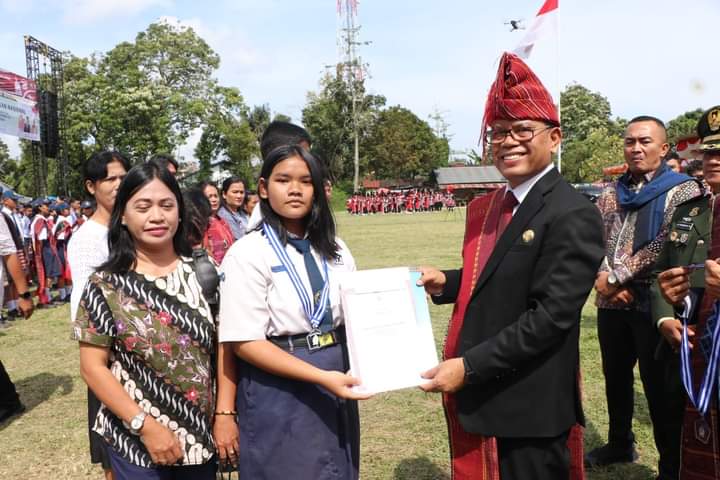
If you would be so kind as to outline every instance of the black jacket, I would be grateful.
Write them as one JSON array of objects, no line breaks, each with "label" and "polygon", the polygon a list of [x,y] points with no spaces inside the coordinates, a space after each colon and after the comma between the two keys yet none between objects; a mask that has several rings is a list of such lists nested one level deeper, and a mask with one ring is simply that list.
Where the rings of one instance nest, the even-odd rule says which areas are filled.
[{"label": "black jacket", "polygon": [[[466,431],[488,436],[507,437],[549,437],[558,435],[584,420],[577,380],[579,356],[578,348],[581,310],[593,285],[604,252],[601,216],[595,206],[573,188],[553,168],[533,186],[499,239],[477,283],[467,308],[458,344],[458,355],[465,358],[472,372],[469,382],[456,394],[460,421]],[[443,294],[432,299],[437,303],[454,303],[460,287],[461,270],[446,271],[447,283]]]}]

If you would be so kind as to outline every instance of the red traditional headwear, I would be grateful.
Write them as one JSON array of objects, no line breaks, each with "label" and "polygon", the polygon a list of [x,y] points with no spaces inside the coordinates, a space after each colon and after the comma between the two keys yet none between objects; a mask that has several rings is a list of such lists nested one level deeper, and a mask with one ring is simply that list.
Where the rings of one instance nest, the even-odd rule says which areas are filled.
[{"label": "red traditional headwear", "polygon": [[559,115],[555,104],[550,94],[530,68],[517,56],[508,52],[505,52],[501,58],[496,79],[490,88],[485,107],[481,133],[483,139],[489,125],[497,119],[521,120],[525,119],[545,121],[559,125]]}]

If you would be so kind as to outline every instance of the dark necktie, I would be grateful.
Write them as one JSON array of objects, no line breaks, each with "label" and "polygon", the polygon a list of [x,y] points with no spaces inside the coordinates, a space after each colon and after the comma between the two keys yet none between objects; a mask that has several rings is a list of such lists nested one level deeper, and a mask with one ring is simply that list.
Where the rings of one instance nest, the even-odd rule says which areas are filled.
[{"label": "dark necktie", "polygon": [[513,215],[513,209],[518,205],[518,201],[512,191],[508,190],[506,193],[501,206],[501,210],[496,237],[496,242],[500,237],[511,220]]},{"label": "dark necktie", "polygon": [[[324,281],[317,264],[311,252],[311,245],[309,239],[298,239],[288,238],[288,242],[292,245],[302,254],[306,269],[310,282],[313,293],[312,297],[313,308],[319,299],[324,285]],[[333,327],[332,311],[328,299],[328,303],[319,328],[324,332],[330,331]]]}]

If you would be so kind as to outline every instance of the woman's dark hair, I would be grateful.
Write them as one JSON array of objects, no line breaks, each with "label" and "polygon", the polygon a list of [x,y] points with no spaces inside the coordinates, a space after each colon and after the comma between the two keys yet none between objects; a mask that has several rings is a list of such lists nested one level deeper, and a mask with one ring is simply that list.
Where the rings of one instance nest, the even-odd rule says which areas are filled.
[{"label": "woman's dark hair", "polygon": [[168,154],[164,153],[160,153],[153,156],[149,161],[156,164],[161,167],[166,168],[170,165],[173,165],[176,171],[179,169],[179,164],[177,160],[172,156]]},{"label": "woman's dark hair", "polygon": [[203,181],[198,183],[195,187],[195,189],[199,189],[202,193],[208,186],[210,186],[214,188],[219,191],[220,190],[217,185],[213,182],[209,181]]},{"label": "woman's dark hair", "polygon": [[122,223],[122,217],[129,201],[136,192],[155,179],[160,180],[174,195],[177,202],[180,224],[173,238],[174,252],[179,255],[188,256],[192,255],[192,250],[185,237],[183,224],[185,223],[186,213],[181,191],[176,180],[168,170],[153,163],[148,162],[136,166],[129,170],[119,187],[110,220],[108,236],[109,259],[97,269],[113,273],[125,273],[134,267],[136,263],[136,248],[134,239]]},{"label": "woman's dark hair", "polygon": [[103,151],[92,154],[83,166],[83,186],[86,181],[96,182],[102,180],[107,177],[107,165],[115,161],[120,162],[127,172],[131,167],[129,160],[122,154],[116,151]]},{"label": "woman's dark hair", "polygon": [[[311,154],[301,147],[295,146],[283,146],[272,150],[264,161],[260,173],[260,177],[265,180],[265,188],[268,189],[268,181],[275,166],[285,159],[296,156],[304,160],[310,171],[314,191],[311,212],[304,218],[306,231],[311,244],[316,250],[328,259],[334,259],[337,255],[339,247],[335,239],[336,228],[333,215],[328,203],[324,187],[324,181],[322,167],[317,159]],[[287,244],[287,231],[283,224],[282,219],[271,207],[268,199],[261,197],[259,201],[263,220],[269,224],[277,233],[283,244]],[[262,229],[261,224],[255,229]]]},{"label": "woman's dark hair", "polygon": [[208,226],[212,211],[209,201],[201,189],[197,188],[193,188],[183,193],[183,197],[186,209],[186,213],[185,232],[187,239],[192,247],[201,244]]},{"label": "woman's dark hair", "polygon": [[225,179],[222,183],[221,189],[223,194],[226,194],[232,184],[239,183],[243,183],[243,185],[247,190],[247,182],[242,178],[238,176],[232,176]]}]

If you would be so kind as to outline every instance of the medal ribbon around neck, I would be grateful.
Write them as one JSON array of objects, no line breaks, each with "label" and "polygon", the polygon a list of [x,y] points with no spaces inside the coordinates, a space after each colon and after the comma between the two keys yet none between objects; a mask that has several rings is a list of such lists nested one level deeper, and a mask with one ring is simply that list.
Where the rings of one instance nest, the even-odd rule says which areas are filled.
[{"label": "medal ribbon around neck", "polygon": [[[707,368],[703,376],[699,391],[696,396],[693,387],[691,371],[690,352],[688,334],[688,320],[692,307],[692,300],[689,295],[683,299],[684,307],[681,315],[681,319],[683,327],[680,350],[681,358],[681,375],[684,386],[690,400],[699,413],[704,417],[708,409],[714,385],[717,375],[718,360],[720,360],[720,317],[720,302],[715,302],[711,316],[715,320],[711,334],[712,341],[712,345]],[[708,324],[712,323],[708,320]]]},{"label": "medal ribbon around neck", "polygon": [[284,267],[299,298],[303,308],[305,315],[314,331],[319,330],[319,326],[323,319],[328,302],[329,294],[329,280],[327,262],[325,258],[322,259],[325,281],[318,302],[313,305],[312,299],[312,295],[309,295],[295,267],[273,228],[266,222],[262,222],[262,228],[264,233],[276,255]]}]

